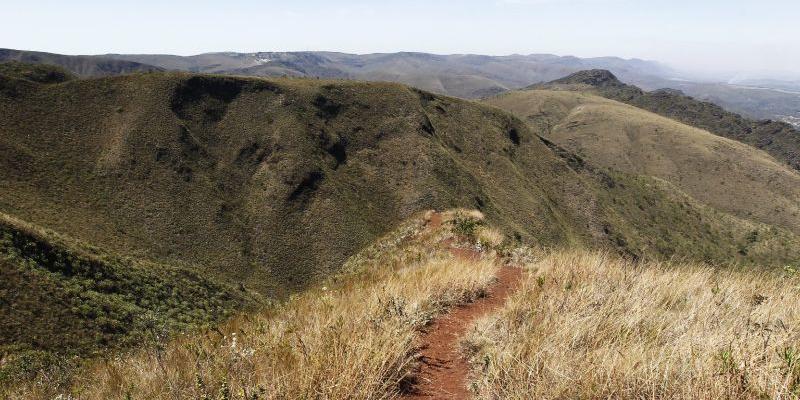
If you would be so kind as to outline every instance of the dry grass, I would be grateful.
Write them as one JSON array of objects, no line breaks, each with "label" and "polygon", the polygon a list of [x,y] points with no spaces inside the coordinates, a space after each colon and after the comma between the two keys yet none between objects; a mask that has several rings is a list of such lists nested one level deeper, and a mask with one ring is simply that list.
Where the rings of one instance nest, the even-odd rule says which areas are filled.
[{"label": "dry grass", "polygon": [[505,235],[501,231],[496,228],[490,227],[482,226],[477,229],[476,236],[477,240],[483,247],[490,248],[496,248],[501,246],[505,240]]},{"label": "dry grass", "polygon": [[743,143],[716,135],[628,105],[589,94],[564,91],[528,90],[505,94],[486,101],[511,112],[543,131],[546,138],[581,156],[590,164],[630,174],[651,176],[665,180],[701,202],[738,217],[782,227],[800,234],[800,174],[767,153]]},{"label": "dry grass", "polygon": [[493,399],[634,398],[757,398],[796,399],[800,391],[800,279],[790,268],[783,273],[748,270],[717,270],[699,265],[635,264],[621,261],[605,253],[575,252],[544,254],[528,265],[531,273],[522,287],[498,314],[479,321],[463,344],[471,351],[475,375],[474,388],[481,398]]},{"label": "dry grass", "polygon": [[[284,304],[260,315],[242,317],[225,324],[220,330],[186,337],[158,347],[129,356],[96,363],[78,376],[68,393],[79,399],[133,398],[138,399],[374,399],[395,397],[415,363],[418,330],[446,308],[482,295],[487,285],[494,280],[497,267],[491,260],[473,262],[454,259],[449,253],[432,245],[448,234],[444,228],[433,232],[416,222],[407,225],[352,260],[346,274],[329,281],[324,285],[295,296]],[[25,398],[54,397],[45,387],[29,387],[16,395]]]}]

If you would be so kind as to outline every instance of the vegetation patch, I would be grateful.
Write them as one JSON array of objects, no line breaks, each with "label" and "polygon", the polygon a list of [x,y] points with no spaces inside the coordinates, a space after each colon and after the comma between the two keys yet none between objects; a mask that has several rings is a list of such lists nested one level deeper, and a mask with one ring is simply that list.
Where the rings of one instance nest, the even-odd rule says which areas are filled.
[{"label": "vegetation patch", "polygon": [[73,74],[65,69],[57,66],[45,64],[33,64],[13,61],[0,63],[0,76],[22,79],[38,83],[49,84],[61,83],[76,78]]},{"label": "vegetation patch", "polygon": [[245,309],[256,302],[256,297],[204,278],[190,271],[113,256],[3,216],[0,225],[0,315],[3,322],[0,331],[0,385],[44,371],[71,368],[74,356],[86,357],[98,355],[112,349],[120,349],[167,338],[176,332],[215,324],[230,316],[234,310]]}]

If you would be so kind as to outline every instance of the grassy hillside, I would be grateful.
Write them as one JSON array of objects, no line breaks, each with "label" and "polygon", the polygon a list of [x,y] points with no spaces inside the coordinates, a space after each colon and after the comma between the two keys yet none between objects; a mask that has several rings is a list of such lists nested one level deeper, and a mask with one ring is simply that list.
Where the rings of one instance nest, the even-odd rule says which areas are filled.
[{"label": "grassy hillside", "polygon": [[211,281],[192,271],[111,255],[97,248],[5,215],[0,213],[0,318],[3,322],[0,333],[0,386],[49,367],[54,361],[65,357],[96,355],[108,349],[117,349],[159,340],[171,332],[215,324],[239,311],[260,303],[257,295]]},{"label": "grassy hillside", "polygon": [[[493,260],[494,252],[479,261],[456,258],[442,241],[453,238],[459,224],[472,226],[481,222],[470,214],[446,213],[440,226],[428,225],[428,214],[412,217],[391,233],[351,258],[345,266],[345,271],[292,298],[282,305],[239,317],[212,330],[145,347],[140,351],[110,360],[99,360],[76,371],[73,379],[64,380],[54,373],[42,373],[36,381],[0,387],[0,395],[10,399],[51,398],[69,395],[82,399],[130,398],[135,399],[299,399],[304,398],[351,399],[395,398],[400,394],[416,363],[419,330],[447,308],[479,298],[493,281],[498,266]],[[468,238],[456,238],[461,246],[475,246]]]},{"label": "grassy hillside", "polygon": [[[477,207],[492,221],[520,239],[548,245],[582,244],[593,245],[614,244],[607,232],[627,228],[613,204],[603,199],[603,185],[590,184],[598,177],[585,176],[559,157],[519,120],[497,109],[470,102],[437,96],[392,84],[289,79],[273,80],[170,73],[121,76],[34,86],[15,96],[0,96],[0,149],[0,180],[7,189],[0,194],[0,210],[114,252],[163,263],[189,266],[213,278],[244,285],[270,296],[280,296],[302,287],[308,280],[331,273],[348,256],[415,211],[428,208]],[[688,221],[679,230],[696,231],[698,224]],[[649,209],[640,216],[646,219],[654,215]]]},{"label": "grassy hillside", "polygon": [[[69,378],[45,370],[37,379],[0,388],[0,395],[13,399],[73,397],[77,399],[129,398],[134,399],[281,399],[288,398],[375,399],[402,398],[416,377],[416,366],[429,361],[420,357],[423,332],[431,321],[451,309],[485,296],[503,263],[524,267],[521,286],[498,313],[478,321],[456,349],[473,362],[470,389],[480,398],[571,398],[575,397],[654,398],[761,398],[797,393],[800,377],[796,362],[798,278],[795,268],[716,269],[697,263],[630,262],[608,253],[577,251],[545,251],[516,246],[481,219],[480,213],[457,210],[443,213],[440,224],[433,223],[433,213],[419,213],[347,261],[342,271],[277,306],[238,317],[213,329],[150,345],[116,358],[90,362],[70,372]],[[455,249],[477,252],[478,258],[460,257]]]},{"label": "grassy hillside", "polygon": [[123,74],[137,72],[148,72],[161,71],[161,68],[133,61],[120,60],[99,56],[77,56],[31,51],[7,49],[0,48],[0,62],[17,62],[33,64],[40,64],[55,65],[65,69],[74,74],[85,77],[94,76],[105,76]]},{"label": "grassy hillside", "polygon": [[795,269],[766,271],[757,269],[721,269],[690,263],[630,263],[607,254],[570,251],[539,255],[525,266],[529,273],[521,289],[509,299],[503,310],[478,322],[462,344],[473,363],[474,388],[478,399],[510,398],[738,399],[797,398],[800,394],[800,353],[797,338],[800,333],[800,316],[795,305],[800,299],[800,277]]},{"label": "grassy hillside", "polygon": [[[603,247],[638,258],[683,257],[725,263],[779,264],[800,258],[797,236],[790,231],[723,213],[684,195],[674,184],[646,176],[603,170],[540,136],[525,123],[496,107],[431,94],[396,84],[298,79],[266,79],[175,73],[149,73],[93,79],[48,80],[45,84],[0,73],[0,158],[0,210],[8,221],[3,277],[25,289],[0,291],[5,320],[16,321],[0,334],[5,355],[32,365],[18,354],[33,352],[88,355],[141,343],[154,330],[138,316],[150,316],[169,333],[209,323],[269,298],[285,298],[339,271],[346,259],[421,209],[479,208],[489,221],[514,240],[550,247]],[[26,337],[22,322],[33,317],[35,337]],[[32,236],[13,233],[27,230],[47,232]],[[50,341],[56,326],[65,337]]]},{"label": "grassy hillside", "polygon": [[777,226],[800,233],[800,174],[774,159],[767,154],[751,147],[624,104],[592,95],[566,91],[526,90],[502,95],[486,101],[511,111],[545,133],[545,137],[584,157],[589,163],[630,174],[652,176],[667,181],[687,194],[703,203],[741,218]]},{"label": "grassy hillside", "polygon": [[7,189],[0,194],[0,210],[117,253],[170,264],[189,265],[215,278],[238,283],[276,297],[301,287],[311,278],[331,272],[349,255],[418,209],[476,205],[521,237],[552,244],[579,241],[594,234],[577,222],[587,219],[573,206],[592,195],[573,172],[517,120],[495,109],[455,99],[438,97],[397,85],[305,80],[268,80],[180,74],[147,74],[39,85],[16,96],[0,96],[0,149],[0,180]]},{"label": "grassy hillside", "polygon": [[8,78],[12,78],[23,79],[39,83],[61,83],[76,77],[73,74],[65,69],[54,65],[44,64],[35,64],[12,61],[0,63],[0,74]]},{"label": "grassy hillside", "polygon": [[765,120],[760,121],[750,120],[734,113],[726,111],[716,104],[697,100],[678,91],[665,89],[646,92],[634,86],[622,83],[610,72],[602,70],[582,71],[546,84],[534,85],[534,88],[564,90],[586,91],[635,106],[655,113],[708,131],[717,135],[742,142],[766,151],[778,160],[786,163],[796,170],[800,170],[800,131],[788,123]]},{"label": "grassy hillside", "polygon": [[[350,255],[415,211],[428,208],[475,207],[485,212],[488,219],[516,237],[550,246],[572,244],[625,246],[630,241],[612,237],[628,230],[628,238],[652,243],[651,230],[632,230],[627,216],[632,212],[615,204],[607,189],[615,186],[614,178],[574,163],[567,153],[563,159],[522,122],[495,108],[431,94],[392,84],[290,79],[261,79],[167,73],[124,76],[31,86],[14,96],[0,96],[0,166],[0,180],[7,189],[0,194],[0,210],[113,252],[158,262],[190,267],[212,278],[241,285],[271,296],[281,296],[302,287],[311,279],[331,273]],[[677,211],[667,220],[661,219],[672,194],[657,190],[664,203],[641,207],[635,219],[659,226],[667,222],[675,231],[712,243],[717,240],[686,210]],[[688,254],[689,248],[677,248],[663,256]],[[635,196],[645,188],[635,183],[627,193]],[[770,209],[766,215],[787,215]],[[671,219],[683,221],[678,228]]]}]

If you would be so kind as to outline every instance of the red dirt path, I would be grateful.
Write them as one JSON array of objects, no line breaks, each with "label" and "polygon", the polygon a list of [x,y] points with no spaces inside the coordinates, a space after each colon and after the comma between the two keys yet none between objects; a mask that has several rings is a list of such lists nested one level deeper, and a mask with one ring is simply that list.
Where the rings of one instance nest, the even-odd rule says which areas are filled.
[{"label": "red dirt path", "polygon": [[[501,307],[509,296],[516,290],[522,278],[522,269],[503,265],[497,273],[497,282],[488,288],[486,296],[470,303],[455,307],[448,313],[438,318],[424,330],[422,337],[421,365],[415,376],[417,380],[410,393],[403,397],[409,399],[466,399],[471,397],[467,384],[470,367],[459,351],[458,341],[475,320]],[[482,253],[470,249],[452,247],[450,240],[443,243],[448,246],[455,257],[470,259],[479,259]],[[435,212],[428,223],[432,229],[441,225],[441,215]]]}]

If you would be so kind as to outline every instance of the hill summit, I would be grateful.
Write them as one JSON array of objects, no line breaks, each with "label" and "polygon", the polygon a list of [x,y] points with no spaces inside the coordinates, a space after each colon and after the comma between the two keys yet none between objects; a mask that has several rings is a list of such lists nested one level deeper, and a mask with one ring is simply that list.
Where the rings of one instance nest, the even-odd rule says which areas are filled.
[{"label": "hill summit", "polygon": [[610,71],[602,69],[592,69],[577,72],[551,82],[555,84],[584,84],[596,87],[619,87],[625,85]]},{"label": "hill summit", "polygon": [[613,100],[625,103],[712,133],[716,135],[735,140],[763,150],[796,170],[800,170],[800,131],[788,123],[769,120],[753,120],[728,111],[713,103],[702,101],[686,95],[681,90],[669,89],[660,89],[652,91],[645,91],[636,86],[621,82],[610,71],[593,69],[578,72],[553,81],[529,86],[525,90],[553,90],[587,92]]}]

